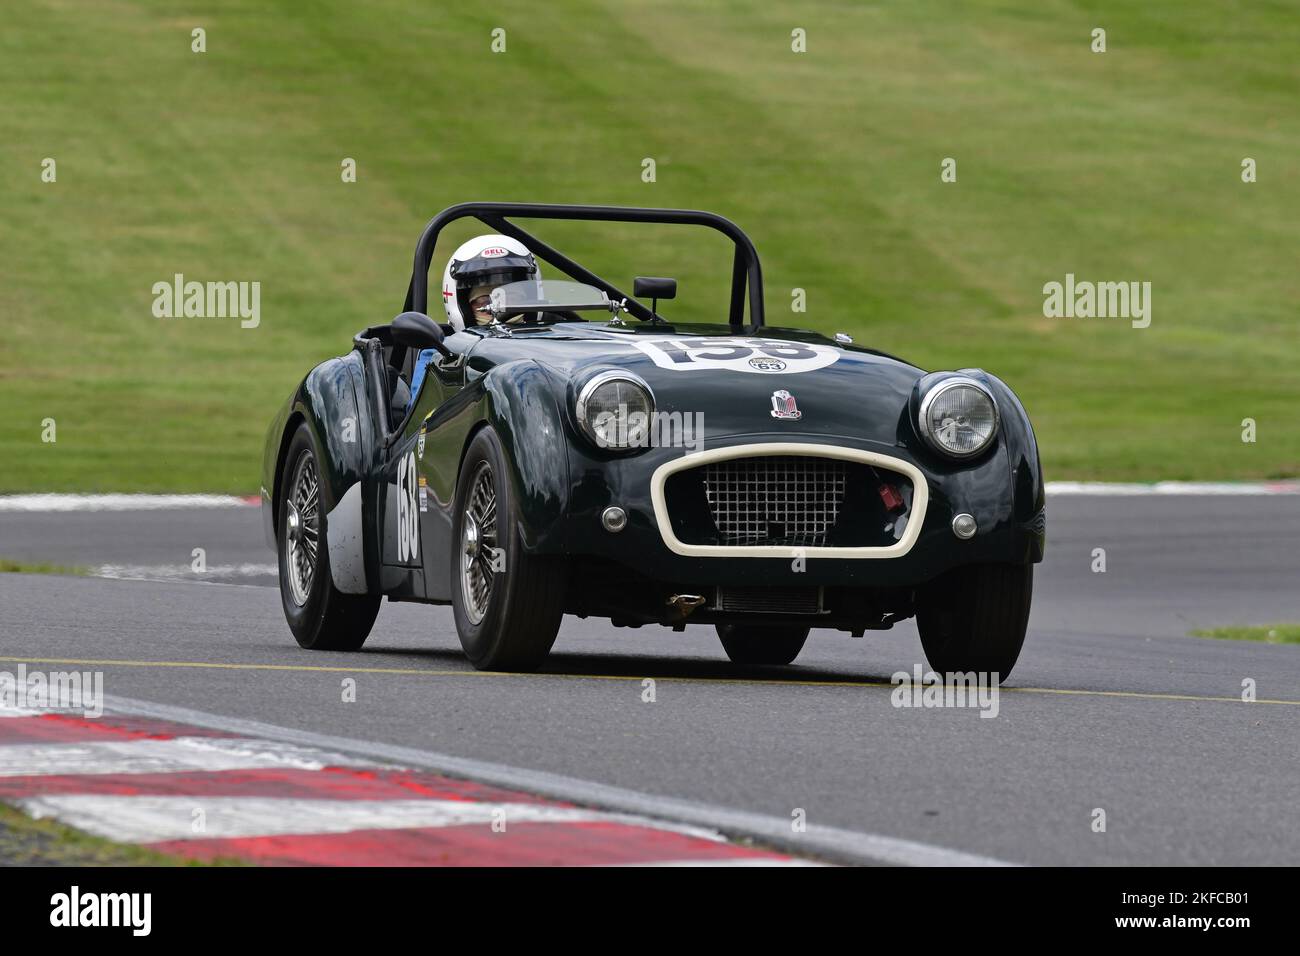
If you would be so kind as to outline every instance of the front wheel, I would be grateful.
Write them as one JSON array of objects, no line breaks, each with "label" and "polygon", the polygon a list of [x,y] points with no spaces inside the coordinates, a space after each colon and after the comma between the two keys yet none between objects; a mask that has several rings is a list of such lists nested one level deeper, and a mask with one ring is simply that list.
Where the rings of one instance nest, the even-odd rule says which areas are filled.
[{"label": "front wheel", "polygon": [[741,624],[718,624],[716,629],[724,649],[732,662],[745,665],[787,665],[793,662],[801,651],[809,634],[809,628],[786,625],[772,626]]},{"label": "front wheel", "polygon": [[563,557],[529,554],[523,547],[517,501],[512,490],[500,440],[490,426],[482,429],[471,442],[461,467],[456,498],[452,562],[453,573],[452,602],[458,634],[467,657],[478,670],[535,670],[546,658],[556,638],[562,617],[568,582],[568,563]]},{"label": "front wheel", "polygon": [[918,601],[917,624],[925,654],[933,670],[942,673],[973,671],[994,674],[1001,681],[1008,676],[1016,663],[1024,641],[1031,606],[1033,565],[982,564],[952,569],[923,588]]},{"label": "front wheel", "polygon": [[374,624],[381,601],[380,596],[343,594],[333,586],[328,553],[325,491],[321,478],[320,459],[310,428],[303,422],[290,442],[281,479],[282,496],[279,504],[278,529],[279,583],[285,617],[300,647],[316,650],[354,651],[360,649]]}]

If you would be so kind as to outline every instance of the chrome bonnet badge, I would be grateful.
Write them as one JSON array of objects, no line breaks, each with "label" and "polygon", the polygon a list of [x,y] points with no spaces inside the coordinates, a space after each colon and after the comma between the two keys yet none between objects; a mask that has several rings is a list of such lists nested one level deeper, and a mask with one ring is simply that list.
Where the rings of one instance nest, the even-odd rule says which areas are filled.
[{"label": "chrome bonnet badge", "polygon": [[771,399],[772,408],[771,413],[773,418],[788,420],[799,420],[803,413],[798,409],[795,397],[788,390],[780,389],[773,392]]}]

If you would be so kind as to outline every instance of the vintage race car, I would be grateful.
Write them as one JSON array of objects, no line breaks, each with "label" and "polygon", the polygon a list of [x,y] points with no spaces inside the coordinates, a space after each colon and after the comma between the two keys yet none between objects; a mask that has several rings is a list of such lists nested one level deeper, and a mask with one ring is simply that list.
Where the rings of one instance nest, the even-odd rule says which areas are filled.
[{"label": "vintage race car", "polygon": [[[419,238],[403,313],[355,335],[352,351],[313,368],[272,419],[265,448],[261,494],[267,540],[278,552],[283,607],[294,637],[306,649],[357,650],[369,636],[381,599],[451,605],[464,652],[479,669],[532,669],[546,659],[565,614],[606,618],[615,626],[714,624],[726,652],[738,664],[784,665],[794,660],[813,627],[859,635],[914,616],[931,667],[942,672],[1009,673],[1021,650],[1030,609],[1033,569],[1045,547],[1044,487],[1035,436],[1022,404],[1001,380],[979,369],[932,373],[839,336],[764,326],[762,277],[753,243],[736,225],[717,215],[696,211],[468,202],[434,217]],[[631,297],[516,224],[516,218],[683,224],[717,229],[735,243],[729,313],[721,324],[677,324],[658,313],[676,291],[673,279],[637,277]],[[492,290],[485,323],[459,329],[429,318],[428,272],[438,235],[449,223],[471,216],[520,244],[558,273]]]}]

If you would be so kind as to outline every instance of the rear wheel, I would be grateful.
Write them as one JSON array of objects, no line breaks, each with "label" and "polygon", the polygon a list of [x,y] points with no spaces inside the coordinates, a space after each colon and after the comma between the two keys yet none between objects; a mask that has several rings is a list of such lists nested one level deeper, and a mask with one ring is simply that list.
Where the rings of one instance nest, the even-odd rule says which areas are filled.
[{"label": "rear wheel", "polygon": [[452,602],[457,629],[465,653],[476,668],[483,670],[535,670],[545,660],[558,634],[566,595],[569,565],[564,557],[529,554],[522,546],[518,508],[510,483],[500,440],[489,425],[475,436],[462,463],[455,508]]},{"label": "rear wheel", "polygon": [[925,654],[933,670],[939,672],[983,672],[998,675],[999,680],[1005,679],[1013,669],[1023,645],[1031,606],[1033,565],[984,564],[954,568],[923,588],[918,601],[917,624]]},{"label": "rear wheel", "polygon": [[809,628],[785,625],[718,624],[716,629],[724,649],[732,662],[747,665],[787,665],[793,662],[802,649],[809,634]]},{"label": "rear wheel", "polygon": [[380,596],[343,594],[334,587],[330,572],[325,513],[327,507],[320,475],[319,457],[310,428],[303,422],[290,442],[280,486],[283,490],[278,515],[279,581],[284,613],[296,640],[304,649],[354,651],[362,646],[372,627],[380,605]]}]

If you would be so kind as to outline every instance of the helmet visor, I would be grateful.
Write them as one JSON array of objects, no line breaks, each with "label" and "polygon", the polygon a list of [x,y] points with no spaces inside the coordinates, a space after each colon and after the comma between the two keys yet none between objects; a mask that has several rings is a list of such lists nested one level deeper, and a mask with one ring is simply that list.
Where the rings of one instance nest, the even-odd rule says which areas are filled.
[{"label": "helmet visor", "polygon": [[519,268],[512,269],[485,271],[472,274],[464,272],[456,278],[457,286],[457,296],[462,315],[468,320],[472,319],[481,325],[493,321],[490,305],[490,295],[495,288],[524,280],[531,274],[530,270]]},{"label": "helmet visor", "polygon": [[[497,273],[511,274],[515,279],[524,278],[535,273],[537,269],[536,263],[531,256],[506,255],[508,256],[484,257],[478,256],[462,261],[452,262],[450,273],[459,285],[463,283],[479,283],[481,276]],[[509,279],[502,281],[514,281]]]}]

